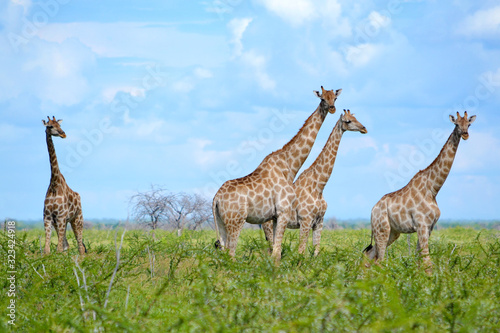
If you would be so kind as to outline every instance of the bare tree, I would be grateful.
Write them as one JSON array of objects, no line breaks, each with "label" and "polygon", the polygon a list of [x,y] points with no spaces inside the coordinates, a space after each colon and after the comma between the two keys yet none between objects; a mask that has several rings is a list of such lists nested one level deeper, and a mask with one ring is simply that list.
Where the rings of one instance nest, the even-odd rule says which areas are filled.
[{"label": "bare tree", "polygon": [[172,200],[172,194],[168,194],[165,189],[151,184],[151,190],[144,192],[139,192],[130,199],[131,210],[133,218],[138,222],[146,225],[152,229],[152,234],[154,240],[155,238],[155,232],[166,220],[169,209],[168,202]]},{"label": "bare tree", "polygon": [[192,231],[202,227],[203,224],[208,224],[213,219],[211,202],[201,195],[196,194],[191,197],[193,208],[193,212],[191,217],[191,221],[189,227]]},{"label": "bare tree", "polygon": [[211,207],[207,199],[197,194],[191,195],[184,193],[180,193],[175,195],[170,196],[167,202],[168,209],[167,216],[167,221],[169,225],[177,230],[178,236],[181,236],[183,229],[188,228],[194,230],[198,228],[204,223],[208,221],[211,215]]}]

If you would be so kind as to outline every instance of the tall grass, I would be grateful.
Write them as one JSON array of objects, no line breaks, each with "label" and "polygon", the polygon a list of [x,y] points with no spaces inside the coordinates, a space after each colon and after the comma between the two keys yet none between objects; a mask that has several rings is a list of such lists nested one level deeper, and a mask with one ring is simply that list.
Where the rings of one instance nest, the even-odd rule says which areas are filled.
[{"label": "tall grass", "polygon": [[[180,238],[168,232],[158,231],[156,243],[142,231],[126,231],[120,254],[120,261],[117,267],[117,251],[122,231],[85,230],[84,237],[89,253],[82,257],[77,256],[76,242],[69,233],[70,249],[67,253],[55,253],[55,237],[51,255],[41,256],[40,249],[41,230],[17,231],[17,307],[16,332],[168,332],[172,331],[189,332],[406,332],[500,332],[500,231],[453,228],[434,232],[430,241],[431,257],[434,263],[434,274],[430,277],[423,272],[417,255],[409,255],[406,240],[401,239],[388,249],[387,260],[380,265],[367,269],[361,252],[370,242],[370,231],[364,230],[324,231],[321,255],[312,257],[312,247],[305,257],[297,255],[298,232],[288,230],[284,241],[282,265],[276,268],[267,252],[267,245],[261,233],[255,230],[244,230],[239,242],[236,261],[214,248],[215,233],[210,231],[186,232]],[[7,239],[0,234],[0,251],[5,254]],[[7,317],[3,315],[0,330],[8,330]],[[1,297],[0,308],[6,309],[8,299]],[[0,277],[5,282],[7,269],[3,265]],[[413,249],[417,240],[413,237]]]}]

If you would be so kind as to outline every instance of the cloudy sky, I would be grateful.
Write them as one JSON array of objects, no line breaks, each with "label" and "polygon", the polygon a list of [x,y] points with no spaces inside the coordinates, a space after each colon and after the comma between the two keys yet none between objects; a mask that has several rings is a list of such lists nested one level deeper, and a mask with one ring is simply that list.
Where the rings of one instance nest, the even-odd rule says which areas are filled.
[{"label": "cloudy sky", "polygon": [[367,128],[369,134],[345,133],[334,170],[324,194],[329,204],[327,217],[368,219],[373,205],[385,194],[403,187],[417,171],[426,167],[436,157],[454,127],[447,116],[466,110],[477,116],[468,141],[461,143],[453,169],[438,197],[443,219],[500,219],[500,7],[498,1],[372,0],[203,0],[197,1],[131,0],[5,0],[0,2],[0,149],[1,157],[0,218],[42,219],[43,200],[51,177],[42,119],[53,115],[62,121],[67,139],[54,138],[61,169],[70,187],[81,194],[85,218],[126,218],[130,196],[155,184],[177,191],[202,193],[210,200],[224,181],[246,175],[255,169],[265,156],[292,138],[319,103],[312,90],[344,88],[337,102],[338,113],[327,117],[305,167],[313,163],[343,109],[348,107]]}]

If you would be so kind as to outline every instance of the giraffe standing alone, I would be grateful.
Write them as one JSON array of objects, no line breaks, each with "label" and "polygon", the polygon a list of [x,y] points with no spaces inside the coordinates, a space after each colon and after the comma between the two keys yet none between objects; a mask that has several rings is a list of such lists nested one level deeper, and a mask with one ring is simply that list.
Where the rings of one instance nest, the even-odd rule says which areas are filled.
[{"label": "giraffe standing alone", "polygon": [[50,243],[52,224],[58,235],[58,240],[57,251],[61,252],[68,249],[68,243],[66,237],[66,227],[68,222],[70,223],[75,235],[78,245],[79,253],[83,255],[86,251],[83,241],[83,219],[81,205],[80,195],[70,189],[59,169],[54,145],[52,140],[52,136],[66,138],[66,134],[60,127],[62,120],[50,119],[48,116],[48,122],[41,120],[46,128],[46,140],[49,154],[51,170],[51,180],[47,192],[44,205],[44,223],[46,239],[45,240],[45,255],[50,253]]},{"label": "giraffe standing alone", "polygon": [[226,181],[217,192],[213,200],[213,212],[215,224],[218,235],[218,243],[229,250],[230,255],[234,257],[238,239],[245,222],[253,224],[261,224],[272,219],[274,228],[274,244],[273,257],[277,265],[281,258],[281,244],[284,232],[288,223],[293,217],[293,206],[295,199],[295,194],[293,188],[293,180],[308,156],[311,150],[319,130],[328,113],[335,113],[335,102],[342,90],[328,91],[321,87],[322,93],[314,92],[322,101],[294,138],[279,150],[272,153],[265,158],[254,172],[242,178]]},{"label": "giraffe standing alone", "polygon": [[399,238],[401,233],[412,233],[417,232],[418,236],[417,250],[423,258],[425,269],[428,274],[432,273],[432,265],[429,255],[428,240],[432,231],[440,216],[440,211],[435,198],[449,175],[461,138],[465,140],[469,138],[468,129],[475,120],[476,116],[468,118],[467,111],[462,118],[457,111],[457,118],[450,115],[450,121],[456,125],[451,135],[438,156],[428,168],[417,173],[405,187],[398,191],[385,195],[372,209],[371,223],[372,229],[372,243],[364,251],[368,258],[376,261],[383,260],[386,248]]},{"label": "giraffe standing alone", "polygon": [[[327,209],[327,203],[323,196],[323,191],[332,173],[336,159],[339,145],[343,134],[347,131],[358,131],[363,134],[367,133],[366,129],[355,117],[349,110],[344,110],[344,114],[340,118],[333,129],[322,151],[311,166],[299,175],[294,184],[294,188],[296,196],[296,209],[295,219],[290,222],[287,227],[291,229],[300,229],[299,253],[303,254],[305,251],[310,230],[313,229],[313,244],[315,247],[315,255],[319,255],[321,235],[323,224],[323,219]],[[263,226],[266,237],[269,241],[273,239],[273,232],[271,223],[267,222]]]}]

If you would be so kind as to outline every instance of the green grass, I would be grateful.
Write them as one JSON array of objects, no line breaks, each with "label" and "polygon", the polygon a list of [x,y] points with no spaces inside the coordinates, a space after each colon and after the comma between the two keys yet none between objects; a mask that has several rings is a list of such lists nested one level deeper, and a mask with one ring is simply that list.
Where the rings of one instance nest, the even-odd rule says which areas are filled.
[{"label": "green grass", "polygon": [[[370,230],[323,231],[322,254],[315,258],[310,252],[304,257],[297,255],[298,235],[297,231],[286,231],[281,267],[275,268],[267,252],[267,245],[260,231],[245,230],[240,239],[235,261],[231,260],[227,254],[214,249],[215,233],[210,231],[186,232],[180,239],[167,231],[158,231],[156,243],[141,231],[126,231],[119,267],[116,273],[106,307],[107,292],[116,266],[115,231],[85,230],[84,236],[89,252],[86,256],[77,258],[79,269],[73,260],[78,255],[73,233],[68,233],[69,252],[40,256],[40,235],[43,243],[43,230],[17,231],[17,287],[16,332],[172,332],[410,332],[500,332],[500,231],[452,228],[434,232],[430,240],[431,257],[434,264],[434,274],[429,278],[419,266],[418,256],[408,254],[406,238],[402,238],[388,249],[387,260],[381,265],[366,269],[361,251],[370,243]],[[7,331],[7,297],[0,297],[1,316],[0,331]],[[0,233],[2,258],[6,257],[7,241],[4,233]],[[6,263],[2,263],[1,280],[7,290]],[[150,259],[153,252],[156,258],[153,273]],[[120,243],[121,231],[118,231],[116,243]],[[82,271],[87,281],[85,290]],[[413,251],[417,239],[413,236]],[[55,252],[55,237],[51,251]]]}]

